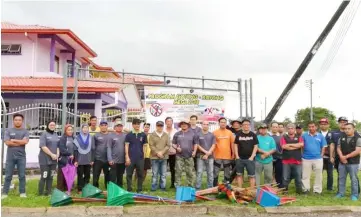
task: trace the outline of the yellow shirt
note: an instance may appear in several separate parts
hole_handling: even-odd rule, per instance
[[[93,136],[97,133],[100,132],[100,127],[97,126],[94,132],[91,128],[90,126],[89,128],[89,132],[91,133],[88,133],[92,136]]]
[[[144,151],[144,158],[150,158],[151,152],[150,146],[149,145],[149,133],[147,136],[147,142],[148,142],[145,146]]]

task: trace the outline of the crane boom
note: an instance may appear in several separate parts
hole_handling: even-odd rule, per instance
[[[313,58],[332,29],[346,8],[350,2],[350,0],[344,0],[342,2],[337,10],[314,44],[293,76],[270,111],[264,121],[268,125],[273,119],[288,96],[293,88],[296,84]]]

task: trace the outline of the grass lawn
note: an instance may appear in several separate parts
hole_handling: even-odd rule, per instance
[[[346,197],[342,199],[335,199],[336,192],[328,192],[325,189],[321,196],[312,194],[308,195],[296,195],[295,192],[294,181],[290,185],[289,192],[289,196],[296,196],[297,198],[297,201],[291,204],[286,205],[289,206],[315,206],[344,205],[361,206],[361,200],[354,202],[350,200],[350,181],[348,177],[347,184],[347,188]],[[13,207],[46,207],[50,206],[50,197],[43,197],[37,196],[37,190],[38,180],[29,180],[27,183],[27,198],[20,198],[19,196],[18,189],[9,192],[9,197],[3,200],[2,201],[2,206]],[[154,192],[150,192],[150,183],[151,175],[149,172],[144,184],[144,193],[146,194],[160,196],[162,197],[175,198],[175,189],[169,189],[165,192],[159,191]],[[197,201],[196,204],[219,205],[240,205],[236,204],[232,204],[226,199],[219,199],[215,201]],[[104,203],[95,203],[89,204],[82,204],[88,206],[100,205],[104,205]],[[337,181],[336,179],[337,175],[335,171],[334,178],[334,189],[337,189],[336,185]],[[326,185],[326,174],[324,171],[324,177],[323,181],[324,185],[324,190]],[[258,207],[255,203],[251,203],[247,206],[254,207]],[[206,186],[205,177],[204,173],[203,186],[201,187],[205,188]],[[100,183],[102,189],[104,189],[103,180],[101,180]],[[73,192],[73,196],[79,196],[74,190]],[[54,178],[54,188],[56,185],[56,178]],[[166,178],[169,184],[170,175]],[[358,176],[361,180],[361,171]],[[124,184],[126,183],[124,176]],[[17,186],[17,181],[15,181],[15,182]],[[132,184],[135,186],[135,183]]]

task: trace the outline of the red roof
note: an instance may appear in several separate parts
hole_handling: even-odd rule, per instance
[[[63,78],[53,77],[1,77],[1,91],[25,91],[48,92],[46,91],[53,92],[62,92],[63,88]],[[115,83],[98,82],[90,81],[78,81],[78,92],[86,92],[109,93],[113,93],[118,91],[122,89],[123,85]],[[67,85],[69,91],[73,91],[74,87],[74,78],[68,78]]]
[[[7,22],[1,22],[1,33],[23,33],[28,32],[26,33],[45,34],[64,34],[68,36],[72,39],[87,51],[92,57],[96,57],[97,55],[95,52],[73,32],[69,29],[59,29],[48,27],[37,25],[19,25]]]

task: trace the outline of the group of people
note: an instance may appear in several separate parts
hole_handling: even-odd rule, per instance
[[[339,118],[339,130],[330,132],[327,118],[322,118],[318,124],[312,122],[308,123],[308,132],[303,132],[302,126],[290,123],[285,127],[282,123],[260,124],[257,128],[257,132],[251,131],[251,121],[247,119],[239,119],[231,121],[229,126],[226,118],[222,117],[218,120],[220,128],[212,132],[209,131],[209,122],[203,120],[201,127],[197,126],[198,119],[197,115],[192,115],[189,120],[183,120],[178,123],[179,130],[175,130],[173,121],[171,117],[156,122],[154,132],[150,132],[150,123],[144,123],[142,131],[140,119],[134,119],[132,123],[132,130],[124,129],[121,121],[116,118],[113,129],[109,130],[107,121],[101,121],[97,127],[97,118],[92,116],[89,124],[83,124],[78,135],[74,135],[74,128],[70,125],[65,125],[64,133],[60,138],[55,131],[56,124],[53,120],[49,122],[45,131],[39,139],[39,160],[41,176],[39,183],[38,195],[47,195],[51,193],[53,180],[53,176],[57,173],[57,188],[66,191],[66,182],[60,169],[70,163],[77,167],[77,189],[80,193],[85,185],[89,183],[91,170],[93,174],[93,185],[99,188],[99,178],[103,171],[105,188],[110,180],[123,188],[123,176],[126,172],[127,191],[133,191],[132,186],[133,174],[135,170],[137,182],[137,192],[143,191],[143,183],[148,170],[152,169],[151,190],[166,190],[166,180],[167,166],[169,165],[171,176],[170,189],[182,185],[182,173],[186,173],[186,185],[194,187],[198,189],[202,188],[202,176],[205,171],[207,175],[207,188],[217,186],[219,174],[222,168],[224,172],[224,182],[236,182],[240,188],[243,184],[246,169],[251,188],[261,184],[261,177],[264,176],[264,183],[269,184],[275,181],[279,187],[287,189],[291,180],[295,179],[296,193],[307,193],[311,191],[310,183],[311,173],[315,173],[313,192],[320,195],[323,189],[322,182],[322,175],[323,169],[327,169],[327,190],[333,191],[333,169],[336,168],[338,175],[338,198],[345,196],[345,186],[347,173],[351,178],[351,200],[357,200],[360,192],[359,182],[357,176],[360,162],[361,138],[355,131],[355,126],[344,117]],[[18,170],[20,185],[19,189],[21,197],[26,197],[25,190],[25,167],[26,163],[25,146],[29,140],[29,132],[22,127],[24,117],[20,114],[14,114],[13,119],[14,127],[6,130],[4,140],[8,147],[6,165],[6,175],[2,198],[7,197],[15,165]],[[319,124],[320,131],[317,130]]]

